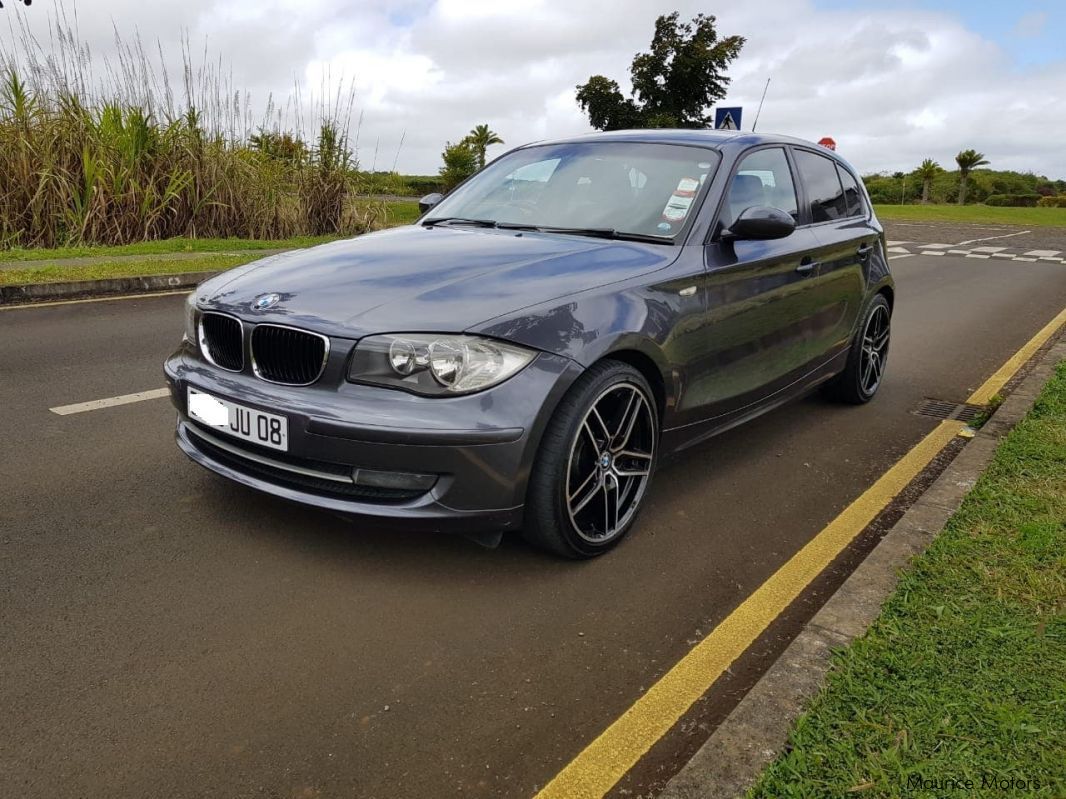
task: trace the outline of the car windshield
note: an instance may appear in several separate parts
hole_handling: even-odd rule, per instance
[[[424,224],[437,220],[537,228],[593,234],[626,234],[656,237],[668,242],[681,233],[698,206],[697,198],[719,160],[715,151],[696,147],[645,143],[587,142],[527,147],[514,152],[493,163],[435,206],[427,215]]]

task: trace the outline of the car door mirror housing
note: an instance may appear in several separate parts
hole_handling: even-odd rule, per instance
[[[420,213],[425,213],[431,209],[440,202],[443,197],[441,193],[434,192],[426,195],[421,198],[418,203]]]
[[[790,214],[782,210],[767,206],[754,206],[746,209],[739,215],[730,228],[723,232],[723,238],[738,240],[759,240],[778,239],[786,237],[793,233],[796,227],[796,222]]]

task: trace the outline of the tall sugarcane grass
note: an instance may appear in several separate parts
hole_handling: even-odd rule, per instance
[[[163,51],[150,58],[142,41],[117,39],[112,57],[98,60],[75,36],[76,24],[61,7],[46,48],[23,26],[15,33],[14,46],[0,57],[0,248],[127,243],[178,236],[282,239],[298,235],[356,234],[376,226],[382,211],[376,204],[358,200],[357,162],[348,143],[354,92],[340,89],[305,102],[298,87],[281,107],[270,98],[257,118],[249,95],[234,90],[222,63],[196,63],[187,40],[182,40],[180,89],[174,90]]]

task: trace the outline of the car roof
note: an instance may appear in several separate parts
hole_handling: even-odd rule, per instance
[[[522,147],[589,142],[619,142],[673,144],[704,147],[721,151],[725,154],[734,155],[753,146],[768,144],[785,144],[811,148],[849,167],[848,161],[837,153],[808,140],[780,134],[706,129],[629,129],[625,130],[603,131],[557,139],[532,142]]]
[[[717,148],[724,144],[748,146],[766,143],[785,143],[811,146],[813,142],[785,135],[723,130],[701,129],[629,129],[625,130],[601,131],[572,137],[534,142],[538,145],[598,141],[614,141],[686,144]]]

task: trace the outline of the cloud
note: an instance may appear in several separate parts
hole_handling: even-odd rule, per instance
[[[296,79],[304,83],[303,96],[328,94],[344,79],[355,84],[360,157],[365,166],[391,167],[394,159],[403,172],[435,173],[444,141],[460,139],[474,124],[487,123],[511,145],[586,132],[589,127],[573,99],[574,87],[595,73],[613,77],[628,90],[628,66],[634,54],[648,47],[656,15],[678,9],[685,18],[707,9],[697,0],[663,3],[640,0],[437,0],[368,0],[359,3],[318,0],[190,0],[180,3],[148,3],[126,0],[83,1],[78,7],[78,30],[98,55],[113,49],[113,28],[159,41],[164,50],[178,54],[184,30],[198,53],[206,36],[208,51],[231,65],[233,86],[249,90],[257,103],[288,95]],[[1023,169],[1066,178],[1066,150],[1059,142],[1066,125],[1066,59],[1043,65],[1020,66],[1001,46],[970,29],[955,15],[914,9],[817,9],[811,0],[764,0],[758,3],[719,3],[718,32],[745,36],[748,43],[730,71],[733,81],[726,104],[744,106],[744,127],[750,128],[767,77],[772,78],[758,129],[813,139],[833,135],[840,151],[863,172],[911,168],[927,156],[949,165],[957,151],[972,147],[985,153],[995,167]],[[16,9],[43,36],[47,5]],[[1038,12],[1021,17],[1015,33],[1036,36],[1045,22]],[[0,49],[4,48],[4,19],[0,16]],[[490,157],[508,149],[497,144]]]

